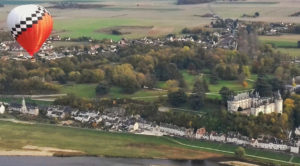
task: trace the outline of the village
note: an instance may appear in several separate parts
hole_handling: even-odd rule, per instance
[[[59,35],[52,36],[45,42],[36,56],[40,59],[51,60],[67,57],[70,57],[82,55],[103,56],[110,56],[118,53],[120,49],[136,45],[141,45],[153,47],[164,47],[173,45],[173,43],[189,43],[197,45],[205,49],[215,48],[219,48],[235,50],[238,48],[238,32],[239,28],[246,28],[248,24],[237,20],[227,19],[223,19],[216,16],[211,24],[205,27],[217,29],[216,31],[206,31],[196,32],[199,34],[186,34],[178,35],[170,34],[164,37],[156,38],[149,38],[145,37],[140,39],[127,39],[123,38],[119,41],[107,40],[103,42],[96,41],[90,38],[72,39],[69,37],[62,37]],[[7,52],[11,55],[1,57],[1,59],[8,60],[6,59],[22,60],[31,59],[31,56],[27,54],[25,50],[19,45],[15,41],[11,40],[12,41],[6,41],[0,42],[0,52]],[[275,36],[291,31],[296,24],[284,23],[271,23],[269,24],[258,24],[257,33],[263,35]],[[54,47],[55,42],[67,43],[71,42],[75,43],[86,42],[86,46],[82,47],[75,46],[66,46]]]
[[[299,154],[300,140],[300,128],[295,129],[295,137],[291,138],[287,141],[282,140],[262,135],[255,139],[244,136],[236,132],[223,133],[211,132],[207,132],[205,128],[200,128],[196,130],[189,128],[179,127],[175,125],[162,123],[158,124],[144,120],[140,115],[126,115],[126,109],[119,107],[113,107],[104,109],[102,113],[94,111],[83,112],[77,109],[66,106],[59,106],[53,105],[46,107],[39,107],[31,105],[27,105],[25,100],[23,97],[22,104],[1,103],[0,110],[0,116],[5,118],[5,115],[12,115],[17,118],[22,115],[30,120],[35,117],[41,117],[50,120],[50,124],[74,127],[99,129],[104,131],[128,133],[157,136],[167,136],[183,138],[195,140],[229,144],[251,148],[255,148],[260,149],[285,153]]]

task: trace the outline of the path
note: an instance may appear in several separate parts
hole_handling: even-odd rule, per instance
[[[234,154],[234,152],[230,151],[221,150],[217,149],[204,147],[192,145],[186,144],[179,141],[171,138],[169,137],[164,137],[167,139],[173,142],[183,146],[195,148],[199,149],[203,149],[213,151],[225,153],[230,154]],[[287,164],[291,164],[298,165],[300,166],[300,163],[298,163],[292,162],[294,156],[291,157],[289,161],[280,160],[264,157],[263,157],[252,155],[245,154],[245,156],[258,159],[268,160],[276,162],[279,162]]]

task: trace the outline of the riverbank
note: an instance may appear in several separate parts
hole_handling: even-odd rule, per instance
[[[191,160],[203,160],[207,159],[217,161],[222,161],[235,160],[233,157],[236,146],[202,141],[195,141],[183,139],[179,139],[168,137],[162,137],[137,135],[126,133],[114,133],[101,131],[93,129],[65,127],[48,124],[32,123],[20,123],[24,121],[10,122],[0,120],[0,150],[3,155],[12,156],[33,156],[38,155],[67,157],[74,156],[87,156],[108,157],[137,158],[160,159]],[[299,158],[294,156],[291,160],[289,156],[284,156],[280,154],[268,152],[264,152],[257,150],[246,149],[246,159],[249,161],[259,161],[262,163],[282,163],[282,165],[299,165]]]
[[[189,160],[196,159],[205,159],[223,157],[223,155],[215,153],[198,150],[182,146],[168,140],[164,137],[147,136],[124,133],[114,133],[75,128],[61,127],[51,125],[33,124],[19,123],[0,121],[0,155],[17,156],[34,156],[38,155],[41,156],[76,156],[80,155],[95,156],[121,157],[130,158],[149,158],[172,159],[185,159]]]

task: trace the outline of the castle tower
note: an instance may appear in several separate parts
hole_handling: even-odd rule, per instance
[[[283,107],[283,102],[280,92],[279,91],[279,89],[275,98],[275,110],[277,113],[281,113],[282,115]]]
[[[293,77],[292,82],[292,86],[295,87],[297,86],[295,79],[295,77]]]

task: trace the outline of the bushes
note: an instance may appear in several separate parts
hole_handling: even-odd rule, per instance
[[[187,99],[187,95],[186,94],[182,89],[178,89],[180,90],[173,92],[169,92],[168,95],[168,101],[169,101],[171,105],[175,106],[179,106],[185,103],[186,103]]]
[[[244,157],[246,153],[244,148],[242,147],[238,147],[235,151],[235,156],[240,159],[244,158]]]

